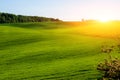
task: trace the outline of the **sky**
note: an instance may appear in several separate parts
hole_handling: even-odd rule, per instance
[[[103,20],[107,19],[114,20],[120,20],[120,0],[0,0],[0,12],[11,13],[19,15],[25,15],[36,16],[40,16],[49,17],[58,18],[65,21],[78,21],[82,19],[94,19]]]

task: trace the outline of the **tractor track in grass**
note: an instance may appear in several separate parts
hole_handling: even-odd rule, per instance
[[[32,37],[26,38],[22,39],[24,38],[12,40],[11,41],[1,42],[0,45],[0,50],[3,50],[10,47],[20,45],[25,45],[31,43],[43,41],[48,40],[48,39],[40,37],[36,36],[38,37]]]
[[[57,79],[64,80],[64,78],[70,78],[69,77],[73,78],[71,77],[81,76],[81,74],[86,74],[84,73],[91,71],[89,70],[76,70],[78,71],[74,71],[67,73],[68,72],[58,73],[46,75],[41,76],[43,75],[37,75],[28,77],[24,77],[16,80],[31,80],[32,78],[32,80],[36,78],[40,80],[51,80],[49,79],[56,80],[56,79],[59,80]],[[68,79],[68,80],[69,80],[70,79]]]
[[[41,63],[50,62],[56,60],[67,59],[76,58],[83,57],[81,58],[85,57],[87,57],[80,54],[85,54],[89,52],[93,52],[91,51],[87,51],[83,53],[79,53],[79,51],[75,53],[77,54],[68,53],[64,54],[61,53],[70,52],[74,52],[78,50],[73,51],[75,50],[72,51],[71,49],[71,51],[67,50],[68,51],[63,51],[59,53],[57,52],[59,51],[41,51],[29,53],[31,55],[27,55],[16,58],[10,59],[5,61],[5,63],[0,64],[1,65],[5,64],[10,65],[22,63],[32,63],[30,62],[35,63],[39,63],[37,64]],[[90,54],[87,56],[92,56]],[[96,55],[98,54],[94,54],[92,55]],[[59,54],[56,54],[57,53]]]

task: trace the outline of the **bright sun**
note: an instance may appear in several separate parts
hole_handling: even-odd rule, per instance
[[[108,19],[102,18],[104,19],[99,19],[100,22],[108,22],[110,20]]]
[[[103,22],[109,22],[111,20],[108,18],[100,18],[102,19],[98,19],[98,21]]]
[[[103,15],[102,17],[98,17],[97,20],[101,22],[105,22],[104,23],[108,22],[112,20],[112,17],[106,16],[104,17]]]
[[[110,21],[114,18],[112,16],[108,14],[106,14],[102,15],[96,16],[96,19],[101,22],[105,22],[105,23]]]

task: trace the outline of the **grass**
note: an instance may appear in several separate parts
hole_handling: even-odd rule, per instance
[[[114,44],[115,40],[111,37],[110,33],[109,35],[102,36],[102,32],[98,34],[94,32],[94,34],[90,32],[94,31],[91,29],[96,26],[90,25],[93,27],[87,26],[84,24],[81,25],[77,23],[57,22],[44,22],[42,23],[27,23],[7,24],[1,24],[0,27],[0,80],[95,80],[99,77],[101,77],[100,73],[97,70],[97,64],[102,61],[106,58],[107,54],[103,54],[99,51],[101,46],[105,41],[108,45],[110,43]],[[115,51],[111,53],[113,54],[111,55],[119,57],[120,55]],[[112,38],[108,38],[108,36],[110,37]],[[99,30],[101,29],[96,28]],[[109,29],[108,32],[106,33],[109,33]]]

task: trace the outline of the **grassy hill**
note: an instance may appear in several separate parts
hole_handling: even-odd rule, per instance
[[[44,22],[40,23],[30,23],[4,24],[0,24],[0,80],[95,80],[100,77],[101,77],[101,75],[96,69],[98,63],[103,61],[106,57],[107,59],[107,54],[101,53],[101,45],[106,44],[111,45],[115,45],[116,43],[115,37],[119,35],[119,33],[120,25],[114,25],[118,23],[114,23],[108,24],[102,23],[96,24],[92,24],[73,22]],[[120,53],[119,55],[116,51],[113,51],[112,54],[114,56],[120,57]]]

